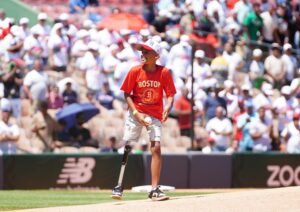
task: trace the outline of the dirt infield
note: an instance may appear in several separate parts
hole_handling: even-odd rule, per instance
[[[100,212],[107,211],[112,212],[116,211],[140,212],[144,211],[155,212],[169,211],[176,212],[213,211],[219,212],[220,211],[224,212],[257,211],[289,211],[287,212],[296,211],[300,211],[299,201],[300,199],[300,187],[289,187],[287,188],[266,189],[256,190],[250,190],[222,193],[212,194],[204,196],[193,196],[172,198],[168,201],[160,202],[153,202],[149,200],[133,201],[120,201],[111,203],[74,206],[39,209],[21,210],[25,212],[80,212],[85,211]]]

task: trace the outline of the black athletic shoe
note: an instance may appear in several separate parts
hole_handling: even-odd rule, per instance
[[[159,185],[157,188],[152,190],[149,194],[148,196],[151,200],[156,201],[160,201],[167,200],[170,198],[167,195],[160,190]]]
[[[120,200],[122,199],[123,190],[123,187],[121,186],[115,186],[117,187],[113,188],[111,197],[113,198],[111,199]]]

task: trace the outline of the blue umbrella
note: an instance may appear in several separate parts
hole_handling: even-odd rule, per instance
[[[64,107],[59,111],[56,113],[56,117],[58,121],[64,121],[66,125],[66,129],[70,129],[72,127],[76,124],[76,114],[81,113],[82,113],[84,118],[84,122],[86,122],[93,117],[99,113],[99,109],[94,106],[93,104],[87,103],[80,104],[78,103],[74,103]]]

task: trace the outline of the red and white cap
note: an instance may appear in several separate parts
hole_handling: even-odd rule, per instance
[[[150,39],[148,40],[144,43],[138,43],[136,44],[137,48],[137,49],[141,51],[143,49],[150,51],[155,51],[158,55],[160,52],[161,48],[159,42],[154,41],[153,39]]]

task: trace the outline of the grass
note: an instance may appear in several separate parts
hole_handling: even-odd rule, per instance
[[[115,201],[110,198],[111,192],[107,191],[82,191],[60,190],[59,191],[41,190],[26,191],[24,190],[13,190],[11,191],[0,191],[0,211],[35,208],[51,207],[60,206],[77,205],[90,204],[110,202]],[[125,191],[123,199],[126,201],[131,200],[140,200],[148,198],[146,193],[138,193],[127,191]],[[174,197],[192,195],[205,195],[209,193],[202,192],[178,192],[168,192],[169,197]]]

